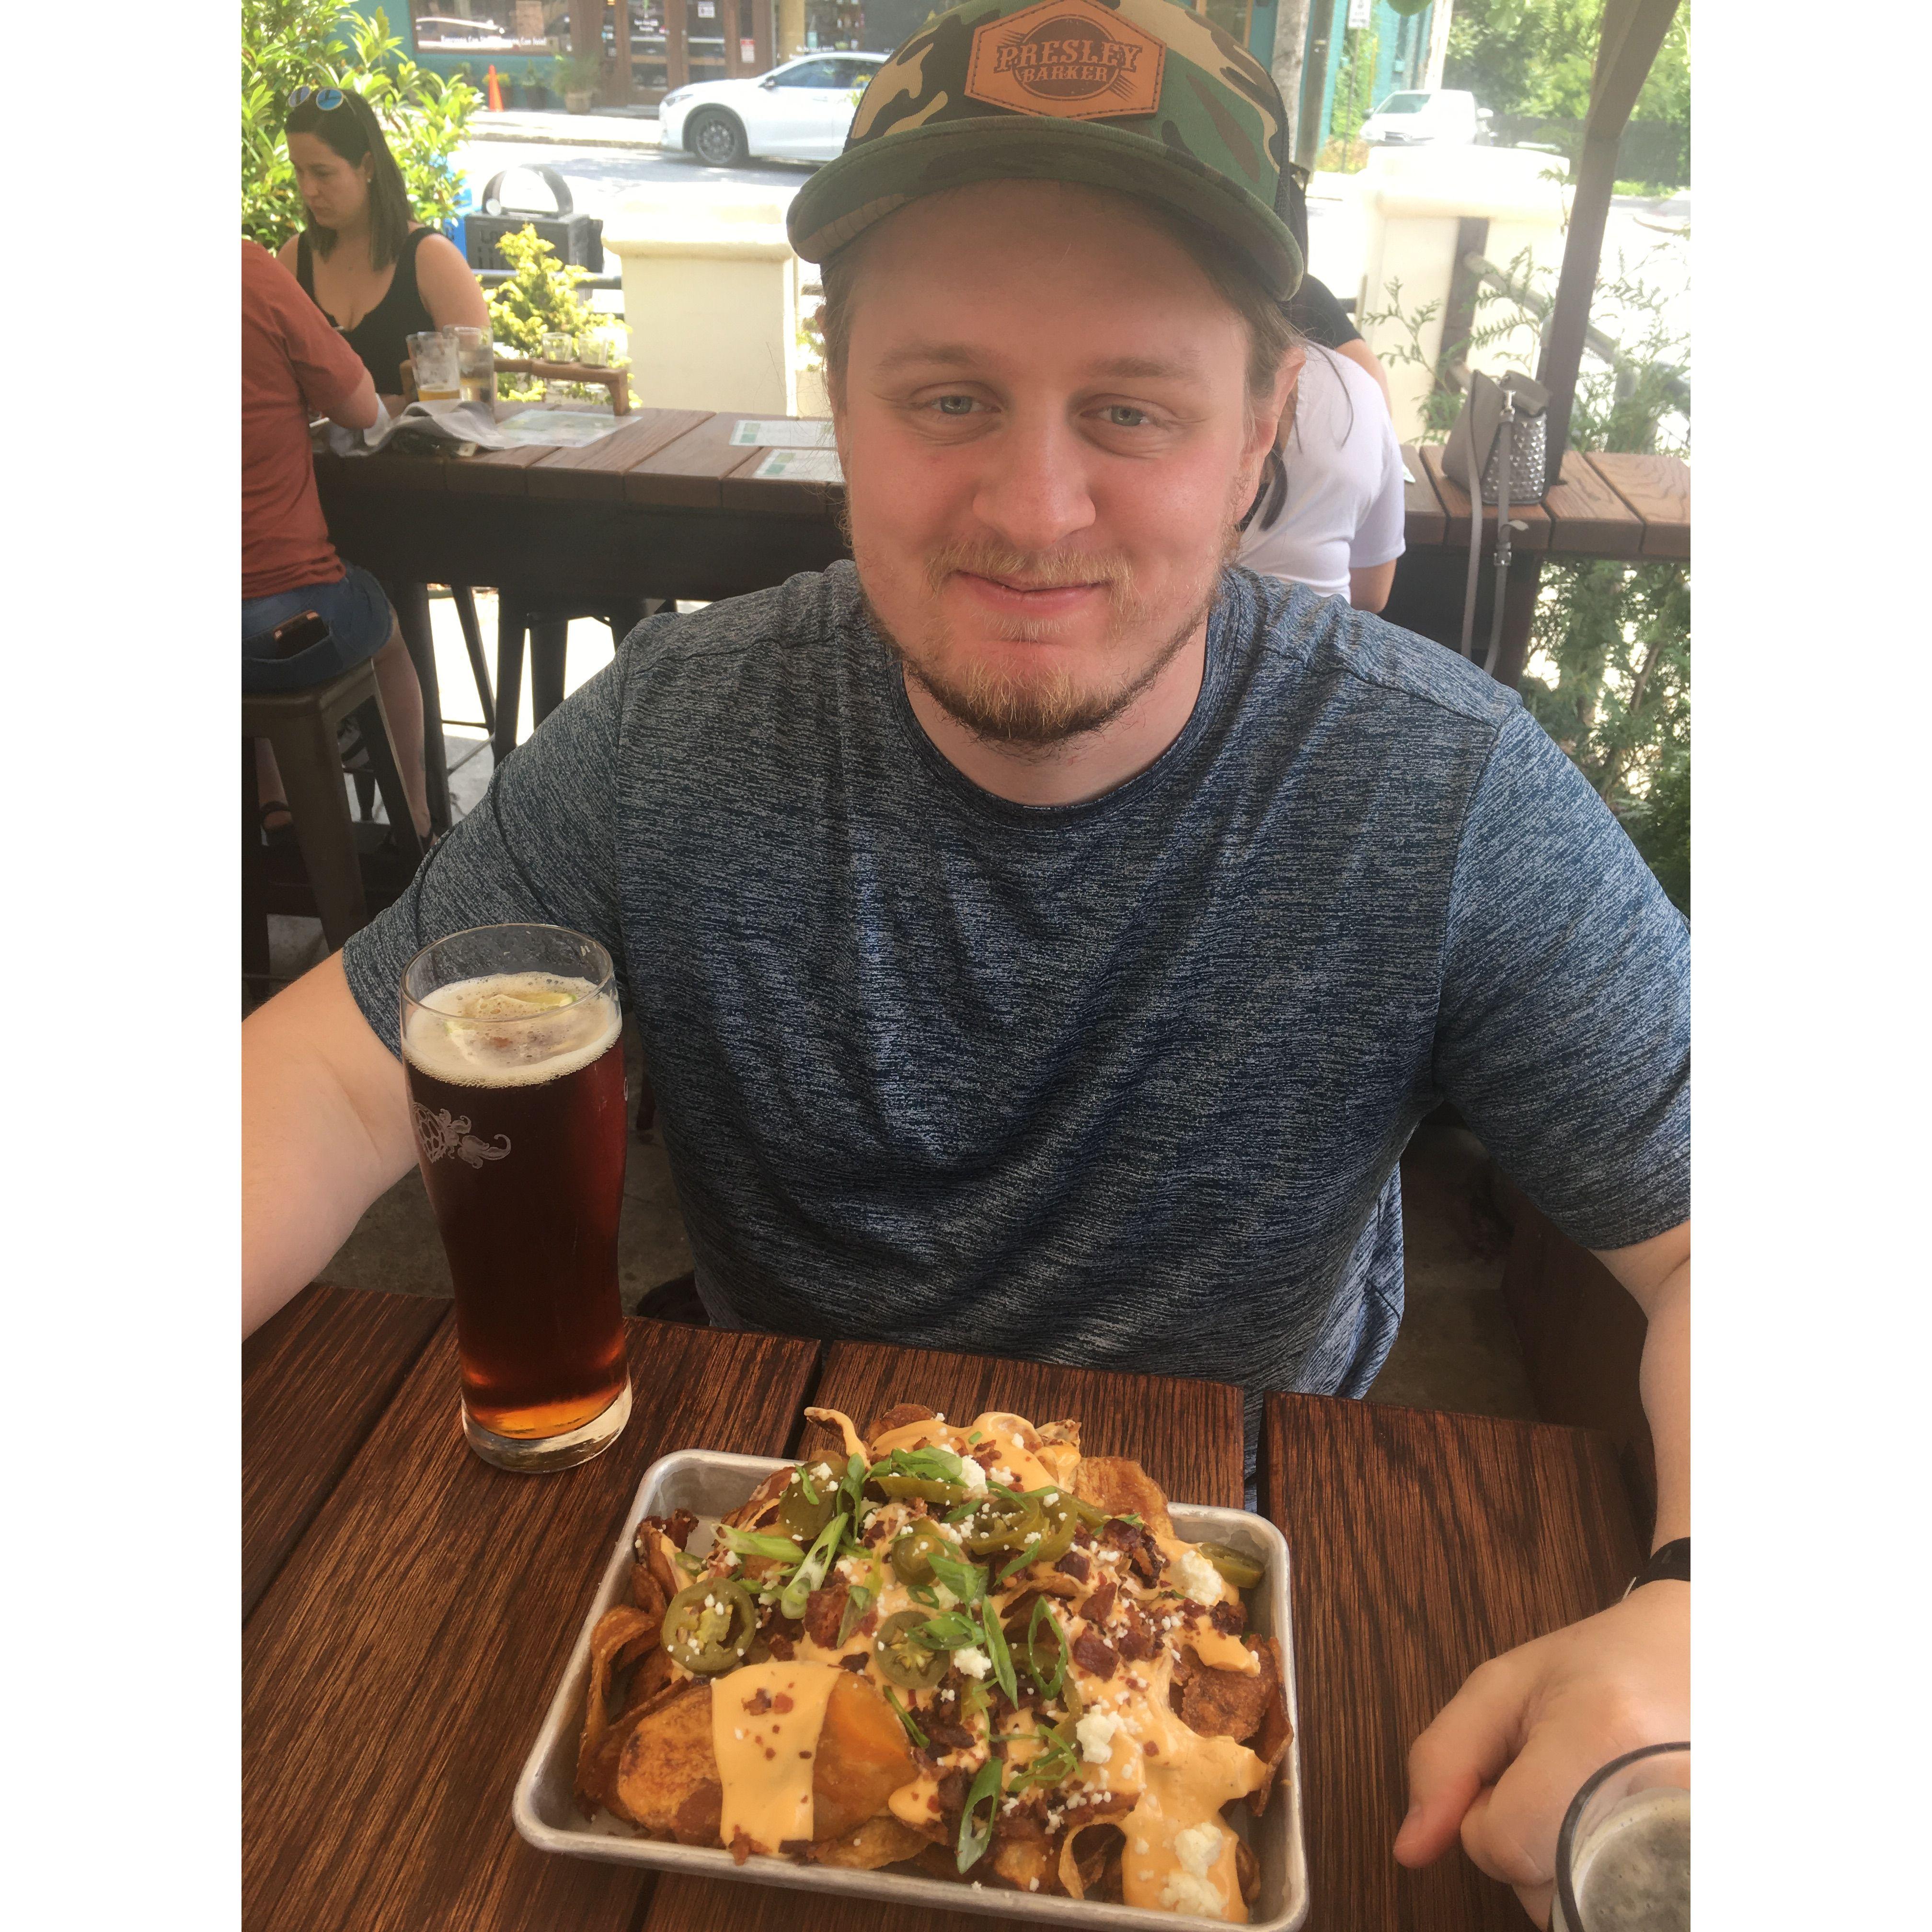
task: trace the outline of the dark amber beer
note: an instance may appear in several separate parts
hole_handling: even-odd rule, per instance
[[[519,1470],[567,1467],[597,1454],[620,1432],[630,1410],[616,1259],[628,1128],[619,1004],[607,956],[595,942],[554,927],[499,927],[454,935],[419,954],[405,974],[402,1045],[421,1172],[438,1221],[454,1283],[464,1433],[484,1460]]]

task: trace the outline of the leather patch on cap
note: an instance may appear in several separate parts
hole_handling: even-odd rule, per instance
[[[1158,108],[1166,47],[1150,32],[1092,0],[1042,0],[1042,4],[986,23],[974,32],[965,94],[976,100],[1030,114],[1070,118],[1109,118],[1153,113]]]

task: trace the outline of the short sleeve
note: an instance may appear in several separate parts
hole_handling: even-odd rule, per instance
[[[1392,562],[1403,554],[1406,549],[1406,500],[1402,457],[1394,426],[1378,392],[1357,404],[1359,412],[1372,412],[1370,419],[1377,424],[1378,478],[1370,506],[1349,543],[1348,560],[1351,568],[1366,568]]]
[[[1465,824],[1451,890],[1435,1051],[1437,1083],[1512,1178],[1572,1239],[1598,1250],[1627,1246],[1677,1226],[1690,1213],[1688,930],[1619,825],[1580,773],[1526,712],[1514,709],[1505,721]]]
[[[617,661],[572,695],[496,772],[482,801],[434,848],[404,895],[346,942],[342,955],[349,985],[365,1018],[393,1052],[399,1050],[399,993],[404,969],[417,952],[434,940],[471,927],[511,922],[562,925],[596,939],[610,952],[621,982],[626,980],[614,841],[617,764],[623,680],[629,653],[620,651]]]
[[[288,356],[304,401],[313,414],[332,416],[346,405],[360,386],[366,371],[358,355],[292,277],[278,266],[275,273],[285,286],[277,290],[276,310]]]

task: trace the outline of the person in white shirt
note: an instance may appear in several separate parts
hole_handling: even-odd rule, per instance
[[[1346,596],[1355,608],[1379,612],[1388,599],[1404,542],[1404,466],[1394,428],[1379,386],[1358,363],[1309,342],[1277,446],[1280,479],[1264,492],[1259,508],[1243,533],[1237,561],[1253,571],[1308,584],[1322,596]]]

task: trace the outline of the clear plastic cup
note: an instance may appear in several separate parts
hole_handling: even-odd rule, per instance
[[[456,344],[461,397],[464,400],[493,403],[496,399],[496,378],[494,340],[489,328],[451,325],[443,327],[441,334]]]
[[[418,399],[426,402],[460,400],[461,395],[460,373],[457,344],[440,331],[414,334],[408,337],[408,346]]]

